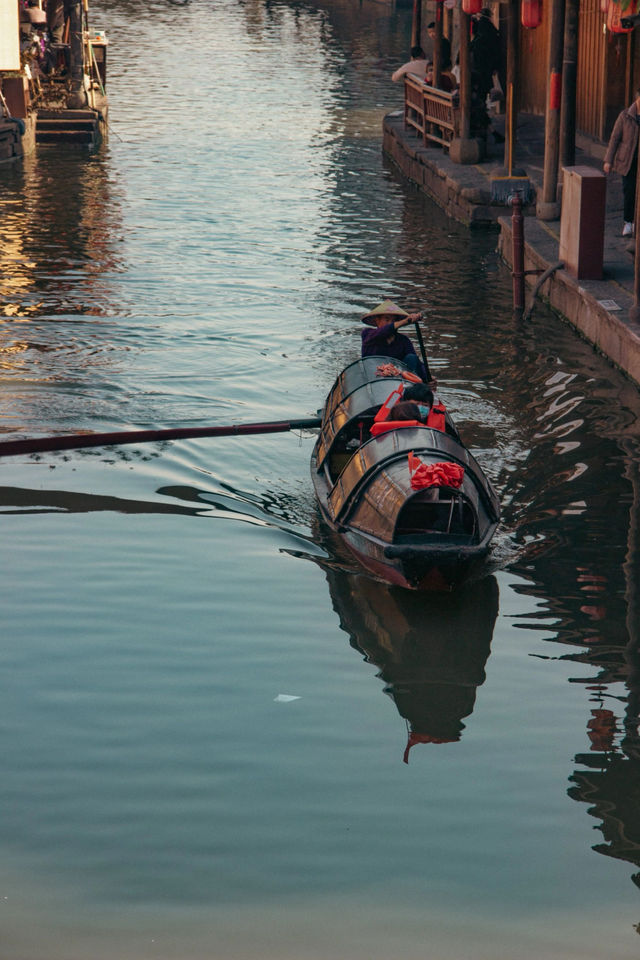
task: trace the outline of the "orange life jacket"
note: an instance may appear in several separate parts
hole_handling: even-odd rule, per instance
[[[426,424],[416,420],[396,420],[392,421],[387,420],[373,423],[370,431],[371,435],[375,437],[392,430],[410,427],[422,427]]]
[[[382,421],[386,421],[389,415],[391,408],[401,399],[404,392],[404,384],[401,384],[396,387],[385,401],[376,414],[374,418],[374,424],[380,423]]]
[[[430,427],[444,432],[446,428],[445,414],[446,412],[444,405],[433,405],[427,417],[426,425]]]

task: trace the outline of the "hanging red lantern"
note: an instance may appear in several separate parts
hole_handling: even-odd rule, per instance
[[[462,0],[462,11],[469,15],[479,14],[482,9],[483,0]]]
[[[522,0],[521,15],[522,26],[531,29],[536,28],[542,23],[542,0]]]
[[[638,11],[638,0],[631,0],[623,11],[621,0],[609,0],[607,11],[607,18],[606,25],[608,30],[612,33],[620,34],[623,33],[629,33],[634,27],[626,27],[622,26],[621,20],[626,17],[634,16]]]

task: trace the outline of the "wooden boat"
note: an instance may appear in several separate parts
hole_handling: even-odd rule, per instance
[[[373,436],[375,416],[394,390],[404,388],[404,364],[393,361],[399,375],[388,377],[378,371],[390,362],[385,357],[368,357],[350,364],[337,378],[327,398],[322,414],[321,430],[312,455],[311,472],[318,501],[325,521],[336,531],[366,569],[384,581],[414,589],[448,589],[468,576],[472,567],[485,556],[501,515],[497,494],[474,458],[462,443],[451,417],[446,413],[444,430],[420,424],[393,427]],[[460,486],[433,485],[418,489],[413,486],[410,465],[417,461],[427,466],[456,464],[464,470]]]

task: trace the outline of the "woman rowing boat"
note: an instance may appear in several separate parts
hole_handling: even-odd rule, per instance
[[[390,300],[385,300],[369,313],[362,317],[362,322],[370,328],[362,331],[362,341],[361,356],[383,356],[404,362],[410,371],[418,375],[424,380],[428,380],[427,372],[424,365],[419,359],[410,338],[398,332],[399,328],[411,323],[416,323],[422,318],[420,313],[409,314]]]

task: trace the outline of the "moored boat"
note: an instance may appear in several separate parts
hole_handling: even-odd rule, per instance
[[[336,379],[323,409],[321,430],[312,455],[311,470],[316,494],[325,521],[335,530],[367,570],[387,582],[414,589],[447,589],[464,579],[486,554],[500,518],[500,505],[495,491],[475,459],[463,445],[452,418],[439,403],[439,415],[425,424],[415,421],[393,422],[384,419],[393,398],[402,396],[407,368],[394,360],[395,371],[390,377],[387,357],[367,357],[350,364]]]

